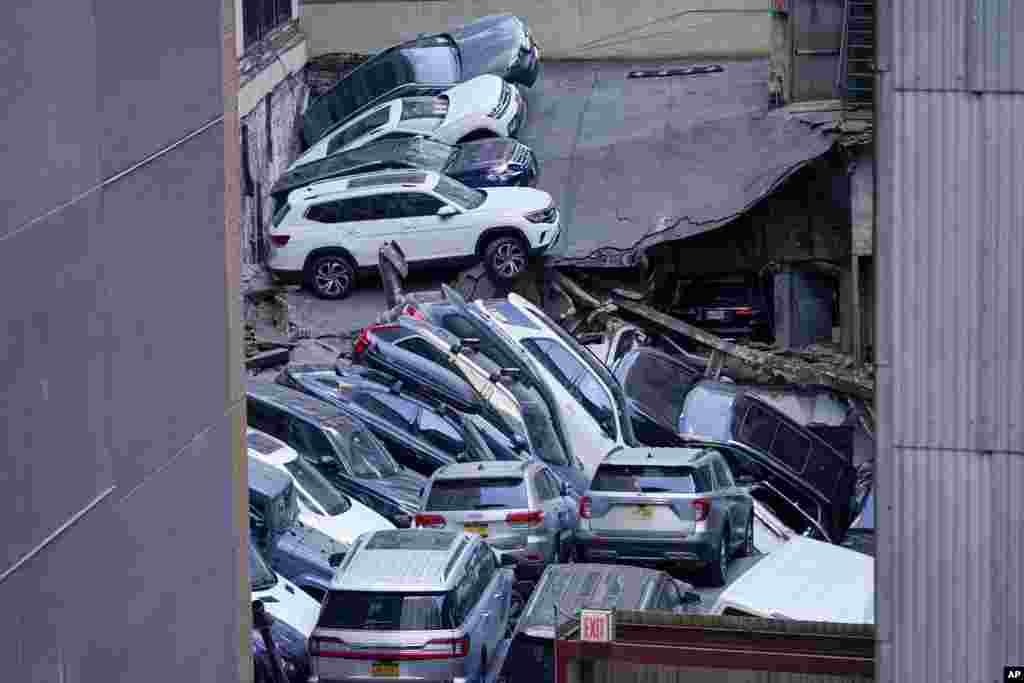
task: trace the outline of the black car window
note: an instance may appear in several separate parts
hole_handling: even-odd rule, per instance
[[[576,386],[579,396],[584,407],[607,431],[610,438],[616,438],[617,434],[614,422],[611,418],[614,414],[611,400],[604,388],[593,375],[584,370],[584,374],[580,379]],[[602,418],[607,418],[603,423]]]
[[[441,200],[433,196],[421,193],[406,193],[399,196],[403,217],[417,217],[434,216],[437,212],[444,204]]]
[[[357,392],[354,397],[354,402],[369,412],[402,429],[407,431],[411,429],[415,423],[419,410],[418,406],[407,401],[394,396],[367,392]]]
[[[432,484],[424,510],[433,511],[462,511],[492,509],[521,508],[527,507],[527,492],[523,479],[515,477],[507,478],[461,479],[438,479]]]
[[[560,344],[552,340],[541,338],[523,339],[524,347],[571,393],[575,393],[574,386],[577,379],[584,371],[583,365],[567,350]]]
[[[328,145],[326,151],[326,156],[330,156],[337,151],[376,129],[388,123],[390,115],[390,107],[385,107],[348,126],[335,135]]]
[[[751,403],[739,431],[737,440],[760,449],[767,453],[771,448],[779,423],[778,418],[767,409],[755,403]]]
[[[383,631],[426,630],[439,630],[451,628],[455,625],[445,619],[444,609],[447,595],[443,593],[404,593],[400,592],[372,593],[361,591],[330,591],[324,603],[317,624],[320,628],[333,629]]]
[[[442,418],[427,410],[421,410],[418,427],[422,436],[434,446],[453,455],[459,454],[467,450],[465,441],[456,429]]]
[[[328,224],[340,223],[350,220],[348,208],[345,200],[338,200],[317,204],[310,207],[307,211],[305,216],[307,220]]]
[[[717,482],[718,488],[731,488],[734,484],[732,477],[724,461],[716,458],[712,462],[715,473],[715,477]]]
[[[415,137],[418,134],[407,132],[395,131],[376,138],[374,142],[393,140],[397,140]]]
[[[397,343],[399,347],[440,365],[449,369],[450,365],[448,356],[442,351],[438,349],[431,343],[420,337],[409,337]]]
[[[777,433],[771,447],[770,451],[773,456],[791,468],[798,474],[802,473],[806,464],[811,444],[810,439],[787,424],[780,422]]]
[[[293,417],[289,423],[288,432],[289,436],[288,441],[300,454],[315,461],[323,458],[336,459],[335,452],[330,442],[320,429],[300,419]]]
[[[390,477],[400,470],[398,465],[380,442],[368,431],[361,429],[354,429],[351,434],[349,441],[349,464],[356,475],[363,478]]]
[[[287,440],[288,434],[287,428],[289,415],[271,405],[250,397],[247,401],[247,421],[249,426],[283,440]]]
[[[696,490],[692,468],[685,466],[663,465],[641,465],[609,464],[599,465],[591,485],[591,490],[598,491],[647,493],[694,493]]]

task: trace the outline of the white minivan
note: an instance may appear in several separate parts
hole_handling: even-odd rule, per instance
[[[278,439],[256,429],[247,428],[247,441],[249,456],[266,464],[286,472],[294,480],[299,506],[299,519],[302,523],[319,531],[339,542],[349,544],[362,533],[396,528],[392,523],[375,511],[338,490],[292,448]]]

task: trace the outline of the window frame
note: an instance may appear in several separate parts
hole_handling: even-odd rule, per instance
[[[276,30],[288,24],[297,18],[294,3],[290,0],[242,0],[242,19],[243,49],[247,50],[260,43]],[[268,15],[272,15],[269,22]]]

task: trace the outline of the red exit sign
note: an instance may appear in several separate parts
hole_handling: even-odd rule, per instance
[[[589,642],[610,642],[614,640],[614,616],[612,610],[581,610],[581,640]]]
[[[787,4],[786,0],[770,0],[772,9],[779,12],[784,12],[788,11],[786,5]]]

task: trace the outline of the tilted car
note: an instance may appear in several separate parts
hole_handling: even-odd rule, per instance
[[[394,322],[371,326],[364,329],[354,343],[353,360],[386,372],[410,384],[430,385],[429,377],[456,374],[473,388],[490,410],[482,412],[512,441],[513,449],[536,457],[550,467],[559,479],[568,483],[575,496],[580,495],[589,481],[584,472],[584,465],[565,452],[555,431],[547,405],[535,389],[516,381],[520,369],[501,368],[484,354],[475,350],[473,340],[466,344],[450,332],[421,318],[401,315]],[[498,459],[508,459],[499,454],[504,445],[488,440]],[[430,388],[442,398],[449,400],[453,391]],[[449,376],[445,383],[449,385],[457,384],[457,380]]]
[[[304,524],[298,519],[299,513],[295,487],[290,477],[277,469],[249,457],[248,465],[250,541],[275,571],[288,579],[318,600],[323,596],[337,567],[349,549],[349,545],[336,542],[326,535]]]
[[[531,254],[542,253],[556,243],[560,230],[560,215],[549,194],[531,187],[501,187],[484,190],[470,188],[448,177],[432,172],[375,172],[317,183],[292,192],[274,217],[269,234],[271,246],[267,265],[278,280],[303,284],[320,298],[339,299],[348,295],[355,285],[357,273],[377,267],[379,246],[386,241],[397,241],[411,267],[481,260],[497,280],[512,281],[524,272]]]
[[[548,564],[567,560],[571,556],[576,520],[575,501],[568,496],[568,487],[559,481],[547,467],[538,462],[491,462],[487,463],[451,465],[440,469],[431,477],[424,494],[420,512],[414,520],[418,528],[463,531],[479,535],[503,557],[509,555],[517,562],[517,578],[537,578]]]
[[[286,680],[282,682],[275,677],[274,666],[261,633],[253,628],[250,633],[253,667],[253,683],[308,683],[311,668],[307,644],[308,637],[284,621],[275,617],[270,629],[278,664]],[[271,605],[266,605],[266,611],[270,612]],[[320,605],[314,603],[318,610]]]
[[[311,462],[299,456],[296,451],[283,442],[253,428],[246,430],[249,456],[285,472],[292,478],[296,488],[300,511],[299,520],[342,543],[350,543],[359,535],[368,531],[388,529],[396,527],[381,515],[358,501],[353,499],[332,485]]]
[[[445,33],[425,34],[372,56],[345,76],[329,91],[311,102],[303,118],[302,139],[307,148],[335,127],[375,104],[404,94],[438,92],[454,84],[469,80],[483,74],[492,74],[529,87],[536,81],[539,68],[539,50],[524,20],[511,15],[490,15]]]
[[[753,553],[753,500],[746,490],[736,485],[724,456],[716,447],[694,447],[684,449],[626,449],[610,454],[597,469],[589,490],[580,502],[579,525],[576,536],[580,557],[586,561],[633,562],[704,570],[707,581],[714,586],[724,585],[729,561],[734,555]]]
[[[408,528],[418,507],[419,493],[426,481],[421,474],[399,465],[366,425],[353,416],[343,413],[328,403],[303,393],[272,382],[253,380],[247,386],[247,413],[249,425],[286,443],[315,467],[336,488],[375,511],[396,526]]]
[[[319,603],[308,594],[283,577],[274,572],[267,564],[254,545],[249,545],[249,575],[251,596],[253,600],[262,600],[266,610],[277,621],[288,625],[307,638],[311,635],[319,613]]]
[[[526,103],[516,88],[496,76],[483,75],[430,97],[404,97],[392,100],[368,111],[337,127],[305,152],[289,166],[289,171],[336,154],[346,152],[376,141],[400,140],[421,136],[450,145],[485,138],[515,137],[526,117]]]
[[[772,307],[764,289],[754,277],[732,277],[728,278],[704,278],[688,283],[679,283],[672,312],[684,321],[705,329],[723,338],[731,340],[745,339],[768,340],[772,339]]]
[[[469,417],[445,405],[428,403],[404,391],[400,385],[376,382],[353,369],[338,375],[338,370],[327,366],[290,366],[282,371],[276,380],[279,384],[307,393],[365,424],[384,445],[392,456],[404,466],[424,476],[429,476],[439,467],[461,461],[494,460],[495,456]]]
[[[310,645],[314,673],[321,683],[385,679],[403,681],[482,681],[491,668],[494,654],[508,631],[513,577],[510,570],[503,568],[495,552],[478,537],[458,532],[421,530],[396,530],[366,534],[357,541],[345,563],[339,569],[324,603]]]
[[[462,339],[474,339],[479,352],[503,368],[519,368],[518,381],[537,391],[550,411],[550,422],[562,447],[572,460],[582,462],[589,476],[607,453],[616,448],[636,445],[636,441],[629,418],[626,396],[607,367],[540,310],[518,295],[510,294],[507,299],[469,303],[453,289],[443,285],[444,301],[406,304],[386,313],[383,318],[391,321],[401,315],[421,314],[425,319]]]
[[[272,200],[272,211],[276,212],[286,201],[290,192],[316,182],[349,176],[382,171],[419,170],[433,171],[450,177],[470,187],[522,186],[535,187],[539,172],[539,163],[533,149],[511,138],[493,138],[461,143],[453,146],[422,136],[409,136],[375,141],[345,152],[338,152],[319,160],[292,167],[275,182],[269,193]]]
[[[554,631],[576,618],[579,609],[657,610],[683,614],[696,612],[701,597],[693,592],[691,585],[673,578],[664,572],[642,567],[602,564],[561,564],[549,566],[542,575],[521,613],[512,636],[511,644],[499,681],[542,683],[555,683]]]

